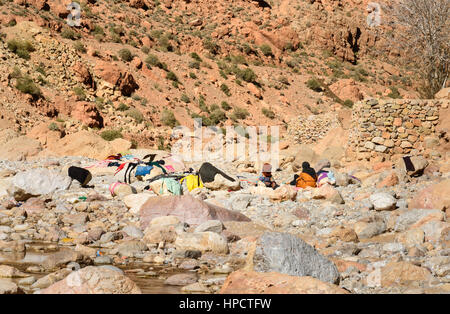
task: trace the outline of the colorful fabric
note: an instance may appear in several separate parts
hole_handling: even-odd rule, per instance
[[[179,182],[177,181],[172,178],[161,178],[161,183],[160,194],[163,194],[164,192],[164,185],[166,185],[168,191],[174,195],[182,195],[182,188]]]
[[[180,184],[183,184],[183,181],[186,181],[186,184],[189,192],[197,188],[202,188],[203,186],[203,184],[198,175],[189,175],[180,180]]]
[[[153,168],[153,166],[137,166],[135,174],[136,178],[138,176],[144,176],[150,173]]]
[[[316,187],[316,179],[309,174],[304,172],[302,172],[297,179],[296,183],[296,187],[305,188],[309,186],[310,187]]]

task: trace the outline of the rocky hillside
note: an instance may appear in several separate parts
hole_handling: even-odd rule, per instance
[[[86,128],[98,133],[114,129],[113,134],[106,134],[104,138],[123,136],[142,146],[157,148],[169,144],[171,127],[178,124],[192,125],[192,119],[202,117],[204,125],[281,125],[284,134],[292,120],[303,114],[319,114],[351,107],[354,102],[369,97],[415,97],[414,73],[391,64],[396,57],[395,53],[384,49],[380,28],[368,28],[366,21],[366,1],[170,1],[81,1],[81,26],[69,27],[66,20],[69,13],[64,2],[48,0],[36,1],[21,0],[12,2],[2,1],[0,57],[1,76],[0,110],[3,123],[25,134],[43,121],[67,135]]]

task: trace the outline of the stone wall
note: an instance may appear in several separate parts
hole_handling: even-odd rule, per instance
[[[288,134],[296,143],[305,144],[310,144],[315,143],[325,136],[330,130],[336,127],[340,126],[340,124],[335,113],[330,112],[325,114],[317,115],[301,115],[294,119],[289,122],[288,130]]]
[[[392,155],[398,155],[409,154],[414,155],[421,154],[429,145],[430,141],[438,141],[438,135],[436,131],[436,127],[439,122],[439,112],[441,108],[447,108],[449,104],[449,100],[381,100],[371,99],[356,103],[353,109],[352,118],[352,127],[349,140],[349,148],[356,153],[357,160],[368,159],[382,156],[389,160]]]

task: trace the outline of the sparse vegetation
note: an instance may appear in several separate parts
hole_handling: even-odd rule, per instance
[[[108,141],[112,141],[115,139],[119,138],[123,138],[123,137],[120,130],[104,130],[100,135],[104,140]]]
[[[266,44],[264,44],[260,46],[260,49],[264,56],[273,56],[273,54],[272,50],[270,46]]]
[[[133,56],[130,50],[128,49],[124,48],[120,50],[119,51],[119,57],[123,60],[121,61],[130,62],[133,58]]]
[[[311,78],[313,79],[309,79],[306,84],[307,86],[307,87],[316,92],[321,92],[322,90],[321,84],[316,80],[318,79]]]
[[[266,117],[270,119],[274,119],[275,117],[275,113],[271,110],[267,108],[262,108],[262,112]]]
[[[231,96],[231,94],[229,88],[226,84],[223,83],[220,88],[221,88],[221,91],[225,93],[227,96]]]
[[[7,45],[8,49],[20,57],[27,60],[31,58],[29,53],[35,51],[35,49],[30,41],[26,40],[19,40],[13,39],[9,41],[8,40]]]
[[[83,88],[79,86],[73,88],[73,91],[79,100],[86,100],[86,96],[85,92]]]
[[[225,101],[224,100],[221,104],[222,109],[226,111],[230,110],[233,108]]]
[[[246,109],[238,107],[235,107],[231,116],[232,119],[235,120],[243,120],[247,118],[250,114],[249,113]]]
[[[59,130],[59,126],[54,122],[53,122],[48,126],[49,130],[53,131],[57,131]]]
[[[82,36],[73,30],[69,28],[64,28],[62,32],[61,31],[61,36],[64,38],[72,40],[76,40],[80,38]]]
[[[86,53],[87,51],[84,45],[84,44],[79,41],[75,42],[73,46],[76,51],[82,53]]]
[[[161,116],[161,123],[166,126],[172,127],[172,128],[179,124],[179,123],[176,119],[172,111],[168,110],[169,109],[164,109]]]
[[[142,113],[137,109],[136,108],[132,108],[125,111],[126,116],[133,118],[138,124],[144,121],[144,117]]]

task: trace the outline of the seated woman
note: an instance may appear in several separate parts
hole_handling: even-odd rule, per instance
[[[316,187],[317,176],[315,170],[311,168],[309,163],[307,162],[303,162],[302,165],[302,171],[298,177],[296,179],[296,187],[305,188],[309,186],[310,187]]]
[[[263,182],[264,183],[266,187],[271,187],[269,188],[275,189],[279,187],[277,183],[274,180],[271,173],[272,166],[270,164],[266,163],[263,165],[262,172],[262,176],[259,177],[259,181]]]
[[[327,183],[332,185],[335,184],[335,178],[333,173],[330,168],[331,164],[329,160],[325,159],[320,161],[319,161],[316,166],[317,172],[317,187],[321,187],[323,185]]]

